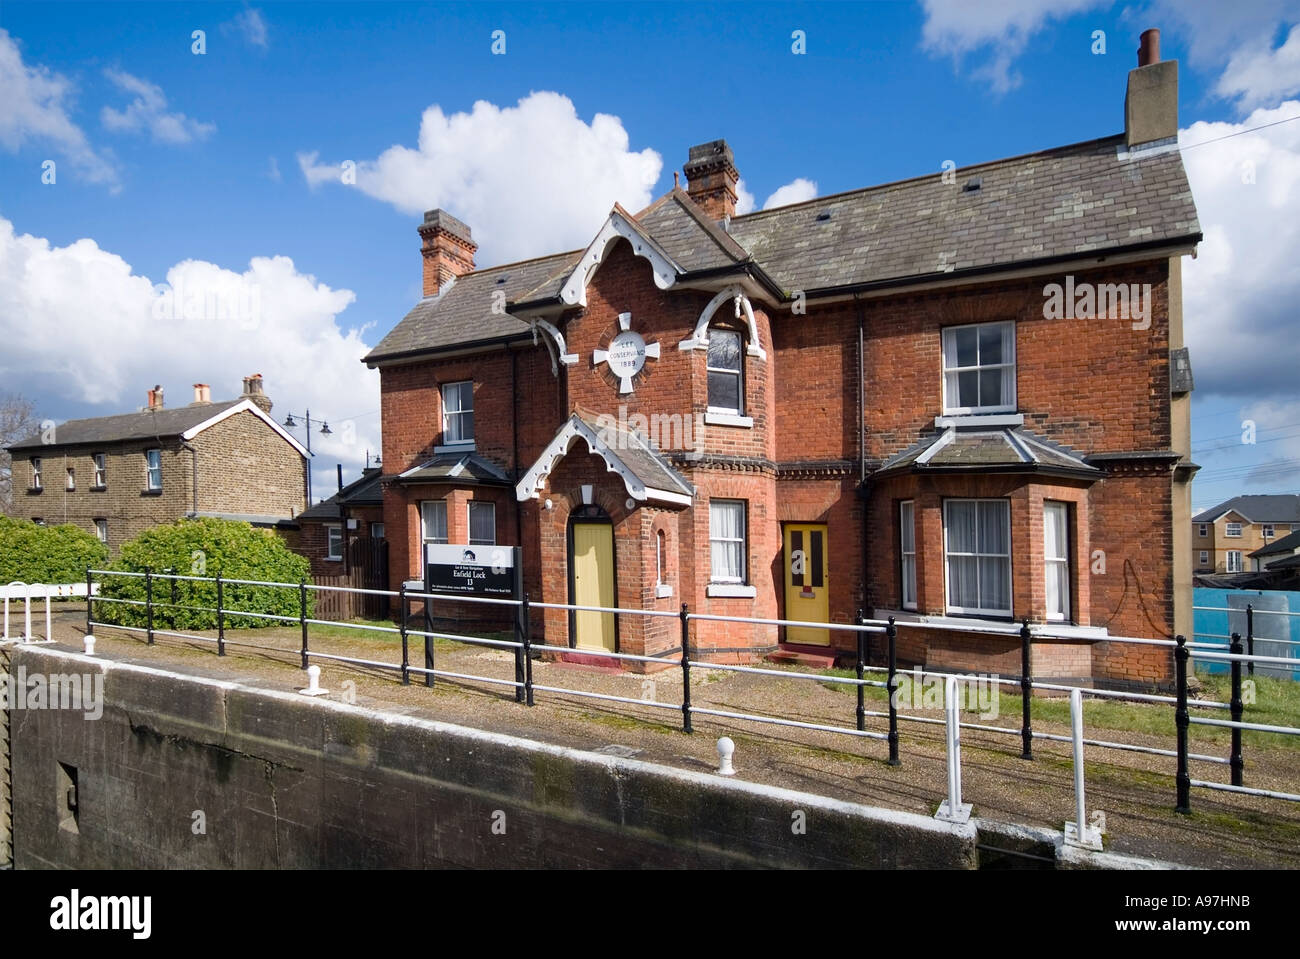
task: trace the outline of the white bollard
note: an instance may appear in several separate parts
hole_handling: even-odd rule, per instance
[[[719,758],[719,766],[717,774],[727,776],[734,775],[735,771],[732,760],[735,748],[734,742],[729,737],[720,737],[717,742],[717,751]]]
[[[308,688],[299,690],[301,694],[309,696],[319,696],[328,694],[328,690],[321,688],[319,684],[320,667],[316,665],[311,665],[307,667],[308,681]]]
[[[1064,823],[1065,844],[1096,850],[1103,848],[1100,830],[1088,824],[1085,813],[1084,759],[1082,694],[1080,689],[1074,688],[1070,694],[1071,732],[1073,755],[1076,821]]]
[[[948,796],[941,804],[935,815],[936,819],[954,823],[965,823],[969,821],[972,806],[961,801],[960,758],[960,711],[961,705],[957,678],[949,676],[945,682],[945,695],[948,789]]]
[[[87,656],[94,656],[96,639],[92,634],[86,634],[83,639],[85,654]]]

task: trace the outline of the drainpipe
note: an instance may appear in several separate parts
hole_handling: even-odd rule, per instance
[[[511,474],[516,484],[520,477],[518,430],[519,415],[518,404],[517,377],[517,367],[518,351],[511,349],[512,415],[512,467]],[[522,549],[522,512],[520,502],[515,498],[514,509],[516,520],[516,545]]]
[[[858,392],[857,412],[858,418],[857,440],[859,449],[859,467],[860,471],[858,495],[861,503],[862,521],[861,537],[862,565],[861,591],[864,608],[868,606],[869,598],[867,589],[869,548],[870,544],[869,527],[869,485],[867,479],[865,436],[865,377],[864,334],[865,320],[863,306],[859,296],[854,294],[858,323],[857,364]]]
[[[192,505],[191,518],[197,518],[198,492],[198,473],[197,450],[194,446],[187,441],[182,439],[180,444],[182,448],[190,452],[192,460]]]

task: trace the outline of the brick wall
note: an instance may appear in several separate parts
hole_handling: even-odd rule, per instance
[[[289,518],[305,510],[306,459],[300,453],[254,413],[244,410],[200,432],[191,443],[198,452],[199,512],[244,513]]]

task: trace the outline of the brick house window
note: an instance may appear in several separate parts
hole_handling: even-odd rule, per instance
[[[1199,554],[1199,562],[1202,567],[1209,565],[1209,552],[1203,549]]]
[[[461,444],[473,444],[475,437],[473,403],[473,381],[454,382],[442,385],[443,421],[443,441],[444,445]]]
[[[34,457],[30,460],[31,468],[31,489],[37,491],[42,490],[42,459],[39,457]]]
[[[1226,571],[1229,573],[1237,573],[1243,571],[1242,556],[1242,552],[1237,550],[1229,550],[1227,553],[1227,566]]]
[[[709,341],[707,353],[708,405],[710,411],[743,415],[744,390],[743,381],[743,346],[741,333],[725,329],[714,329],[709,332]]]
[[[421,503],[422,535],[422,543],[427,544],[448,544],[447,512],[445,500],[435,500]]]
[[[161,449],[150,449],[145,452],[147,472],[147,490],[152,491],[162,490]]]
[[[1225,527],[1225,535],[1228,537],[1238,538],[1242,536],[1242,524],[1239,522],[1228,522]]]
[[[1009,504],[1006,500],[967,499],[944,501],[944,528],[947,575],[947,608],[950,613],[1006,616],[1012,613]]]
[[[1262,534],[1264,538],[1271,538],[1275,536],[1274,526],[1271,524],[1265,524],[1262,528]]]
[[[75,467],[67,467],[66,472],[66,489],[70,491],[74,491],[76,487],[75,476]]]
[[[917,609],[917,597],[914,508],[914,502],[909,500],[899,503],[901,574],[901,596],[902,608],[912,610]]]
[[[94,519],[94,524],[97,537],[102,543],[107,543],[108,538],[107,521],[104,519]]]
[[[370,525],[370,535],[372,539],[385,539],[385,525],[381,522],[372,522]]]
[[[1012,321],[945,328],[942,333],[943,387],[944,414],[1014,412],[1016,407],[1015,346],[1015,326]]]
[[[1060,502],[1044,502],[1044,545],[1046,618],[1051,621],[1067,621],[1070,617],[1070,574],[1068,504]]]
[[[45,521],[40,517],[33,517],[32,520],[33,523],[38,526],[46,526]]]
[[[712,499],[709,504],[711,560],[711,581],[717,583],[746,584],[746,558],[747,554],[745,501]]]
[[[1201,537],[1207,537],[1209,534],[1209,525],[1204,523],[1200,523],[1198,530],[1198,535]]]
[[[468,506],[469,536],[469,545],[496,545],[496,527],[495,504],[490,502],[469,501]]]
[[[341,525],[332,524],[326,526],[327,542],[326,560],[339,561],[343,559],[343,533]]]
[[[106,458],[105,454],[99,453],[92,456],[94,467],[94,473],[93,488],[102,489],[106,488]]]

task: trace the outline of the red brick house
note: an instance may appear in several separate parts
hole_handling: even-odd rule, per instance
[[[360,552],[365,552],[385,540],[380,468],[368,466],[359,478],[346,485],[341,485],[337,493],[305,510],[296,517],[299,530],[292,546],[311,561],[311,571],[314,577],[332,577],[349,573],[351,564],[357,560],[355,544],[359,541],[369,541]],[[386,589],[386,584],[375,584]]]
[[[769,618],[848,623],[855,614],[972,625],[971,633],[903,628],[900,655],[915,663],[1018,673],[1018,644],[974,630],[1028,620],[1067,637],[1036,644],[1037,675],[1151,682],[1170,675],[1167,653],[1105,642],[1107,636],[1190,634],[1189,373],[1182,337],[1180,263],[1202,237],[1177,145],[1177,64],[1147,51],[1129,78],[1125,130],[1117,135],[737,217],[737,163],[725,140],[693,147],[678,187],[635,214],[616,205],[585,249],[478,270],[470,227],[437,209],[421,225],[425,296],[364,360],[381,371],[384,515],[394,584],[420,575],[423,542],[522,545],[526,585],[533,600]],[[672,657],[680,644],[676,620],[548,610],[535,622],[548,643]],[[825,630],[700,621],[691,642],[703,657],[746,661],[788,646],[852,647],[850,635]]]

